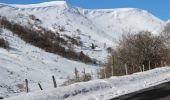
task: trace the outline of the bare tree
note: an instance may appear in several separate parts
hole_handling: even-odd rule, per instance
[[[146,31],[141,31],[141,32],[134,34],[129,33],[125,35],[123,35],[121,39],[119,41],[117,46],[115,50],[112,50],[111,55],[114,55],[114,75],[124,75],[126,74],[125,67],[124,67],[126,63],[126,68],[128,68],[128,74],[129,74],[140,71],[142,66],[144,66],[145,70],[147,70],[157,67],[161,67],[161,62],[162,62],[166,61],[167,53],[167,48],[164,42],[164,39],[160,36],[154,35],[150,32]],[[107,78],[111,76],[112,67],[110,66],[113,66],[113,61],[112,57],[109,57],[108,60],[107,64],[104,67],[107,74]]]
[[[134,64],[138,66],[145,65],[143,66],[148,66],[149,62],[150,63],[152,68],[155,63],[159,63],[158,66],[160,66],[161,62],[159,61],[163,61],[165,56],[166,56],[167,52],[166,51],[166,47],[164,43],[164,40],[160,37],[162,36],[156,36],[151,33],[146,31],[143,31],[136,34],[132,34],[124,35],[122,39],[119,43],[119,47],[117,48],[118,58],[123,64],[125,63],[129,66],[133,66]]]
[[[165,44],[168,48],[167,49],[168,55],[166,59],[168,60],[166,61],[169,66],[170,64],[170,23],[166,23],[168,24],[165,26],[163,31],[162,32],[161,36],[163,37]]]

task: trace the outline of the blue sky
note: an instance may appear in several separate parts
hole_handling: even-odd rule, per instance
[[[164,20],[166,20],[170,19],[170,0],[66,0],[68,3],[74,6],[78,6],[78,7],[94,9],[101,8],[105,8],[103,9],[110,8],[127,8],[127,7],[144,9],[150,12],[154,15]],[[53,0],[0,0],[1,3],[19,4],[28,4],[44,2],[49,1],[55,1]]]

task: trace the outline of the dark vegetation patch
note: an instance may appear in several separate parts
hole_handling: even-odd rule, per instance
[[[152,69],[159,67],[167,66],[169,64],[170,58],[170,49],[166,44],[168,39],[164,38],[168,36],[167,35],[163,37],[164,36],[158,35],[154,35],[150,32],[146,31],[142,31],[135,34],[133,33],[128,33],[122,36],[122,37],[119,41],[116,48],[114,49],[109,48],[108,50],[110,54],[108,57],[108,61],[104,66],[99,73],[99,76],[100,74],[101,78],[104,78],[116,75],[121,75],[130,74],[142,71],[144,71]]]
[[[69,49],[65,49],[64,45],[65,46],[68,46],[68,41],[62,38],[61,37],[59,33],[55,33],[51,31],[45,29],[41,27],[40,28],[42,29],[38,30],[34,30],[36,29],[26,27],[14,22],[8,21],[6,17],[0,17],[0,23],[1,27],[5,28],[13,32],[13,34],[15,34],[17,35],[26,42],[31,44],[44,50],[48,52],[57,54],[63,57],[73,60],[80,61],[86,63],[92,63],[92,59],[86,55],[82,52],[76,52],[73,50]],[[72,38],[68,36],[66,36],[73,44],[77,45],[81,45],[81,43],[75,39]]]
[[[5,48],[3,49],[8,49],[9,50],[10,46],[9,48],[9,44],[7,40],[6,42],[3,38],[0,38],[0,47]]]

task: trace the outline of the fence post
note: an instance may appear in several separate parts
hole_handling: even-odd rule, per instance
[[[104,76],[106,79],[106,70],[104,66]]]
[[[86,77],[86,72],[84,67],[82,72],[84,75],[84,77],[83,81],[85,81]]]
[[[125,67],[126,75],[128,75],[127,63],[126,65],[125,63]]]
[[[149,60],[149,70],[151,70],[151,63],[150,65],[151,62]]]
[[[55,89],[57,86],[57,84],[54,76],[52,76],[54,87]]]
[[[79,82],[80,81],[79,76],[79,74],[77,68],[75,66],[75,73],[76,81]]]
[[[93,71],[91,69],[91,79],[95,78],[94,77]]]
[[[29,92],[28,85],[28,81],[29,80],[25,79],[26,85],[26,92],[28,93]]]
[[[113,54],[112,56],[112,68],[111,66],[112,72],[112,76],[114,76],[114,72],[115,62],[115,58]]]
[[[38,85],[41,91],[42,89],[43,91],[41,84],[39,82]]]
[[[95,70],[97,71],[97,79],[100,79],[100,73],[101,73],[100,69]]]
[[[111,66],[112,75],[112,77],[114,73],[113,72],[113,66]]]
[[[139,66],[140,72],[142,72],[142,68],[143,67]]]
[[[145,67],[143,63],[143,73],[145,71]]]
[[[155,62],[155,69],[157,65],[156,64]]]
[[[164,66],[167,66],[167,64],[168,63],[164,62]]]

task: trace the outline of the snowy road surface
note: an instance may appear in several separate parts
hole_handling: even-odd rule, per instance
[[[125,95],[115,98],[111,99],[112,100],[170,100],[170,82],[166,82],[168,83],[164,83],[156,86],[151,87],[147,89],[146,89],[136,92]]]

